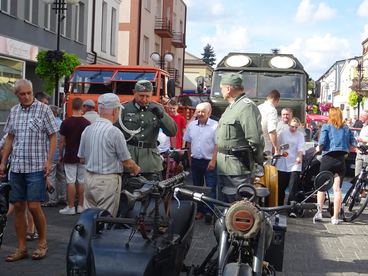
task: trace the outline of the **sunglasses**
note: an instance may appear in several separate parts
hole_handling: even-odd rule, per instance
[[[299,126],[295,126],[289,125],[290,128],[297,129],[298,127]]]

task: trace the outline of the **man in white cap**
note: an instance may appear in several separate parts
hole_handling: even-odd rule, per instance
[[[99,119],[99,115],[95,110],[95,103],[93,100],[89,99],[88,99],[83,102],[83,109],[84,113],[83,117],[85,118],[92,123],[94,123],[95,122],[98,117]]]
[[[84,208],[89,208],[96,207],[108,210],[113,216],[117,215],[119,204],[121,188],[121,175],[123,171],[123,167],[129,170],[132,175],[137,175],[140,171],[140,167],[132,160],[126,144],[124,136],[120,130],[112,124],[118,120],[120,112],[121,104],[118,96],[112,93],[106,93],[98,97],[98,105],[100,116],[95,123],[86,128],[82,134],[78,155],[82,162],[84,161],[86,168],[84,202]]]

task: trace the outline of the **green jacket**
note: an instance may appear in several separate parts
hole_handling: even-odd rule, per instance
[[[221,153],[221,149],[229,150],[237,146],[251,145],[253,152],[253,157],[255,162],[262,164],[263,162],[263,158],[264,140],[262,134],[261,119],[261,115],[256,105],[243,94],[236,98],[235,102],[228,106],[219,121],[217,132],[217,141],[219,152],[217,158],[218,175],[230,175],[232,176],[250,174],[251,170],[250,168],[246,168],[238,158],[232,155]]]
[[[123,130],[119,120],[116,125],[123,133],[127,141],[128,150],[131,154],[132,158],[141,168],[141,173],[156,173],[162,171],[163,167],[162,164],[162,160],[157,148],[157,139],[160,127],[166,135],[170,137],[175,137],[177,130],[177,126],[173,119],[164,111],[164,118],[158,119],[150,110],[140,108],[133,100],[123,105],[121,116],[121,120],[124,126],[129,130],[137,130],[141,127],[140,131],[132,136],[132,135]],[[151,144],[151,147],[140,147],[128,144],[133,142],[134,143],[141,142]],[[152,102],[148,105],[159,105],[156,103]],[[162,108],[160,104],[160,108]]]

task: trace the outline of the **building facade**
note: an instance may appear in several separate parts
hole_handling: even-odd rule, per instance
[[[205,90],[202,92],[206,93],[211,87],[213,68],[205,63],[203,60],[187,52],[185,54],[184,70],[184,74],[183,93],[198,93],[197,86],[203,85],[202,89]]]
[[[175,80],[176,96],[182,91],[183,87],[184,64],[186,21],[187,8],[183,0],[128,0],[122,2],[120,6],[120,12],[118,62],[124,65],[145,65],[158,66],[166,70],[170,73],[170,77]],[[160,57],[157,61],[151,58],[154,53]],[[169,60],[164,58],[171,55]]]
[[[17,79],[26,78],[32,81],[35,92],[42,91],[42,80],[38,78],[35,72],[37,54],[42,50],[57,50],[58,22],[60,22],[60,34],[59,50],[77,55],[83,64],[90,63],[118,64],[118,37],[119,15],[121,0],[1,0],[0,5],[0,24],[5,27],[0,29],[0,133],[8,115],[10,108],[18,102],[12,90],[13,85]],[[67,4],[59,6],[55,4],[64,2]],[[63,91],[61,81],[59,90]],[[58,12],[60,12],[60,21],[58,19]]]
[[[2,129],[10,109],[17,101],[13,93],[13,85],[17,79],[26,78],[32,81],[35,92],[42,91],[42,81],[35,75],[35,69],[37,61],[36,57],[39,51],[48,49],[55,50],[57,46],[57,16],[52,8],[52,4],[48,4],[47,1],[37,0],[2,0],[0,6],[0,23],[2,27],[0,31],[0,131]],[[76,5],[66,5],[65,16],[60,27],[60,50],[78,55],[82,60],[86,60],[87,14],[87,0],[82,0]]]

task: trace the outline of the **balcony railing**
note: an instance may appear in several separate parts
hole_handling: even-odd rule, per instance
[[[156,18],[155,21],[155,28],[154,30],[156,34],[162,37],[169,38],[173,37],[172,25],[169,19],[165,18]]]
[[[181,32],[173,32],[172,43],[173,46],[177,48],[183,48],[185,47],[184,38],[184,34]]]
[[[180,79],[179,70],[178,70],[174,68],[168,68],[168,71],[170,75],[170,79],[173,79],[174,80],[176,84],[180,84]]]

